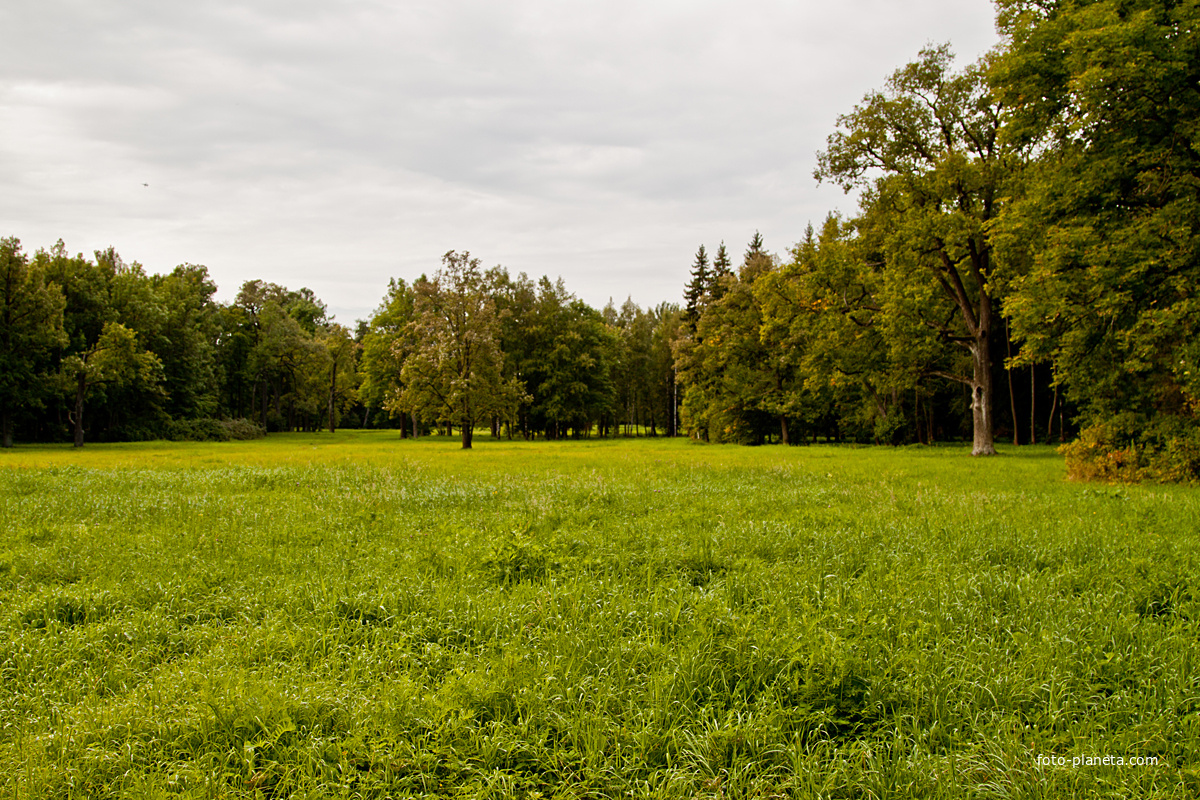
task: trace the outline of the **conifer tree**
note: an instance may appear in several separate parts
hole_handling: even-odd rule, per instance
[[[765,254],[763,237],[757,229],[749,245],[744,257],[744,263],[749,264],[757,257]]]
[[[723,240],[719,246],[714,260],[709,292],[713,300],[719,299],[725,292],[726,288],[725,282],[727,277],[732,275],[732,264]]]
[[[700,314],[700,309],[709,290],[712,275],[705,246],[701,244],[698,249],[692,269],[692,279],[688,284],[685,291],[685,301],[686,317],[688,321],[694,323]]]

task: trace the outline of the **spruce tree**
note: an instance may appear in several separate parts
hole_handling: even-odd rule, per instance
[[[714,260],[709,292],[711,299],[715,300],[720,298],[725,292],[724,279],[732,274],[731,263],[723,240],[719,246]]]
[[[686,307],[685,316],[688,321],[693,322],[698,318],[701,306],[709,290],[713,276],[710,271],[708,258],[705,246],[701,244],[698,249],[691,272],[692,278],[685,289],[685,301]]]
[[[763,247],[763,239],[760,232],[757,229],[749,245],[744,257],[744,264],[750,264],[757,257],[765,254]]]

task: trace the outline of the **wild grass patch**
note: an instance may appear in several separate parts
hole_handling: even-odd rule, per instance
[[[1200,736],[1200,494],[1182,487],[1086,487],[1064,482],[1062,462],[1047,448],[1024,448],[980,461],[957,449],[711,448],[670,441],[523,444],[480,440],[468,455],[446,442],[353,433],[343,436],[281,436],[235,444],[128,445],[72,451],[17,447],[0,473],[0,787],[13,797],[798,796],[1192,797]],[[1037,755],[1156,756],[1154,767],[1047,767]]]

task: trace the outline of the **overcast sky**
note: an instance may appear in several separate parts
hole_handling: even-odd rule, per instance
[[[17,236],[29,252],[62,238],[73,254],[114,245],[125,259],[162,273],[183,262],[206,264],[227,301],[252,277],[314,290],[344,324],[368,316],[384,294],[388,279],[434,272],[446,250],[468,250],[487,265],[564,279],[569,290],[595,306],[631,295],[641,306],[679,300],[697,244],[726,242],[737,261],[756,228],[781,255],[830,210],[854,211],[854,200],[812,179],[816,155],[842,115],[927,44],[951,41],[961,63],[972,62],[998,41],[988,0],[686,1],[481,0],[213,0],[192,4],[144,0],[17,0],[0,5],[0,236]]]

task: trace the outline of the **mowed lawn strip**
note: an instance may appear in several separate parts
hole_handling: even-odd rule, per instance
[[[965,448],[733,447],[658,439],[525,443],[477,438],[472,452],[447,439],[400,440],[394,432],[344,432],[231,443],[19,447],[0,456],[0,795],[16,797],[403,797],[407,796],[680,797],[1194,797],[1200,780],[1200,491],[1178,487],[1067,484],[1061,459],[1048,447],[1007,448],[995,459],[973,459]],[[1124,765],[1089,763],[1109,755]]]

